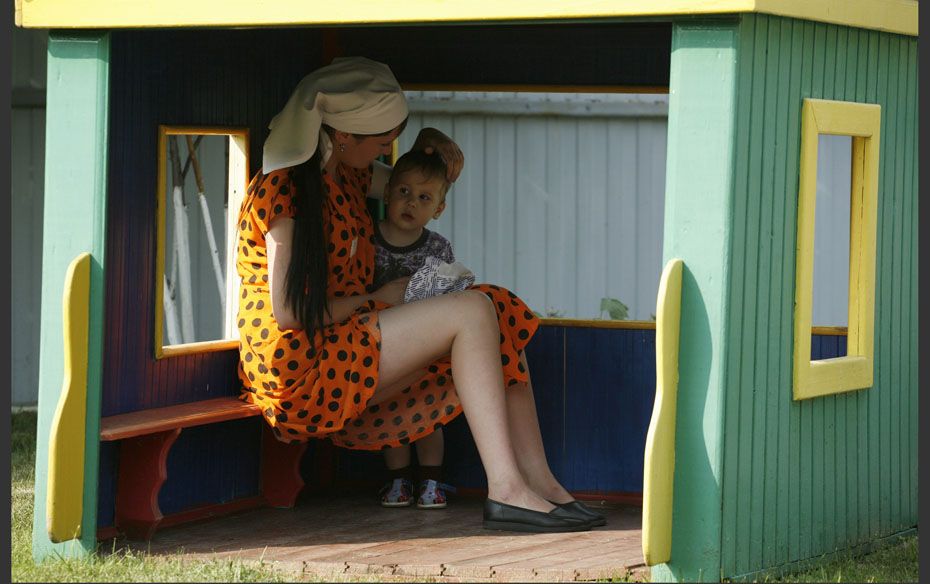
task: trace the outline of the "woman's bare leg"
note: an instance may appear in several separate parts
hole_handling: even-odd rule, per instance
[[[488,478],[488,498],[512,505],[547,512],[554,506],[530,488],[520,471],[511,441],[500,358],[499,341],[500,332],[495,311],[489,299],[482,292],[466,291],[440,296],[383,310],[379,315],[382,340],[378,388],[370,404],[380,403],[393,396],[382,388],[395,388],[398,381],[442,356],[451,353],[455,385]]]
[[[553,475],[546,458],[537,415],[531,380],[525,383],[519,383],[507,388],[506,393],[507,410],[511,441],[515,450],[521,454],[517,459],[522,474],[531,488],[539,495],[555,503],[567,503],[574,499],[562,486]],[[521,362],[528,372],[525,355],[521,354]]]

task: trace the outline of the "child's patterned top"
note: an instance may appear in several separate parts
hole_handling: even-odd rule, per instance
[[[425,262],[427,257],[433,256],[447,263],[453,263],[455,260],[451,243],[441,235],[424,228],[421,237],[413,244],[403,247],[397,247],[389,244],[384,238],[379,228],[376,224],[374,241],[376,250],[375,263],[375,276],[372,290],[377,290],[386,283],[401,277],[413,275]]]

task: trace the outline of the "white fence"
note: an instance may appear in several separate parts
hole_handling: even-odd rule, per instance
[[[454,93],[410,92],[411,117],[399,144],[401,153],[408,149],[422,126],[434,126],[456,139],[467,159],[463,174],[450,192],[445,213],[429,226],[451,239],[458,259],[475,272],[479,280],[506,286],[522,297],[536,312],[574,318],[599,318],[602,297],[616,298],[629,307],[629,318],[649,320],[653,314],[660,273],[665,180],[667,95],[515,93]]]

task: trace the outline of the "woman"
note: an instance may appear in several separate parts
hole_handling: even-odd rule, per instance
[[[375,158],[390,154],[392,143],[405,127],[408,112],[403,92],[387,66],[362,58],[339,59],[303,78],[283,110],[272,120],[263,153],[263,168],[251,182],[239,216],[238,270],[243,282],[240,303],[240,377],[244,386],[243,399],[260,405],[279,440],[298,441],[323,437],[347,448],[380,449],[423,439],[464,411],[489,480],[484,527],[525,531],[579,531],[604,522],[602,517],[573,499],[552,475],[545,458],[523,349],[539,324],[536,318],[514,294],[492,285],[403,305],[405,278],[372,290],[374,251],[372,222],[364,204],[366,195],[381,195],[386,175]],[[427,128],[418,135],[413,149],[437,149],[447,162],[450,181],[456,179],[464,163],[460,150],[447,136]]]

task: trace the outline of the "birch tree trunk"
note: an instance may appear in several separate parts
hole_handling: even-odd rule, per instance
[[[162,344],[172,345],[181,343],[180,330],[180,325],[178,319],[175,284],[177,280],[177,252],[173,244],[171,247],[171,273],[169,277],[168,272],[168,264],[165,265],[165,272],[163,275],[163,292],[162,299],[164,324],[166,329],[166,333]]]
[[[198,198],[200,203],[205,230],[210,249],[213,269],[221,305],[225,307],[226,303],[225,294],[225,280],[220,260],[208,202],[206,196],[200,165],[196,153],[196,147],[190,135],[186,135],[189,156],[193,166],[198,190]]]
[[[163,309],[165,322],[167,329],[167,344],[173,345],[181,343],[178,318],[174,296],[174,292],[169,286],[167,278],[163,279]]]
[[[170,135],[168,143],[173,172],[172,198],[174,223],[174,243],[178,261],[178,278],[175,286],[176,292],[175,298],[180,308],[180,316],[182,343],[187,343],[195,341],[192,308],[193,300],[192,296],[188,208],[184,199],[183,186],[184,180],[181,170],[181,166],[176,137]]]

